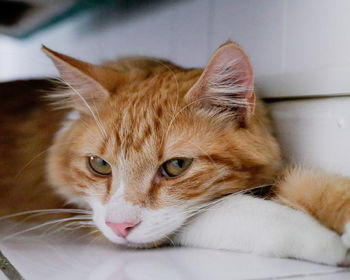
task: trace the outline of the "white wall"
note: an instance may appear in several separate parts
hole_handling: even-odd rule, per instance
[[[55,74],[54,68],[39,50],[41,42],[59,51],[93,62],[98,62],[104,59],[112,59],[119,55],[136,54],[164,57],[186,66],[204,66],[209,56],[221,43],[230,38],[243,46],[250,56],[256,72],[257,87],[264,96],[281,96],[333,94],[350,93],[350,31],[350,1],[345,0],[197,0],[170,1],[166,4],[152,5],[128,16],[108,10],[100,10],[83,14],[65,21],[24,40],[13,39],[0,35],[0,80],[6,80]]]
[[[269,104],[270,109],[275,122],[276,132],[283,151],[285,155],[290,162],[301,163],[305,165],[329,170],[338,173],[350,176],[350,140],[350,97],[346,96],[342,97],[334,97],[313,99],[281,101]]]

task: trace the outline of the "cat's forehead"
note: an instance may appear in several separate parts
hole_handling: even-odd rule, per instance
[[[156,106],[161,106],[165,109],[168,109],[174,105],[174,103],[181,101],[188,90],[190,85],[194,83],[196,79],[191,79],[190,83],[186,77],[185,73],[179,72],[176,73],[172,71],[173,72],[166,72],[154,74],[142,80],[128,81],[121,85],[111,97],[117,106],[125,106],[120,109],[126,108],[129,112],[133,112],[133,109],[147,110],[154,110]]]
[[[157,157],[162,157],[162,150],[166,137],[172,134],[183,118],[186,113],[183,108],[187,105],[183,98],[192,85],[196,82],[196,78],[192,75],[191,79],[182,73],[165,72],[163,73],[151,76],[141,81],[127,83],[121,86],[115,94],[113,94],[107,104],[108,108],[102,108],[102,113],[112,129],[115,137],[114,145],[124,150],[126,154],[132,154],[132,152],[140,152],[145,149],[149,151],[157,150]]]

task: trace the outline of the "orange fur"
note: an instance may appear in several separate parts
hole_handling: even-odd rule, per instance
[[[340,233],[343,233],[347,222],[350,222],[350,178],[328,173],[324,171],[310,169],[298,167],[294,167],[285,171],[282,177],[276,185],[277,202],[278,201],[292,207],[309,213],[327,227]]]

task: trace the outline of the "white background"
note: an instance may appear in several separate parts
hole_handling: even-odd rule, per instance
[[[186,66],[204,66],[210,55],[217,47],[228,39],[232,39],[243,46],[251,58],[256,74],[257,87],[263,96],[290,96],[301,95],[346,94],[350,92],[350,15],[350,1],[345,0],[188,0],[155,3],[138,9],[128,14],[108,8],[87,12],[68,19],[22,40],[0,36],[0,81],[56,74],[53,67],[40,51],[40,45],[43,43],[56,50],[95,63],[122,55],[149,55],[167,58]]]

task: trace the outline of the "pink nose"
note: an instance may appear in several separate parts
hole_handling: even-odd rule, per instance
[[[123,238],[124,238],[128,235],[130,231],[137,223],[130,222],[116,223],[106,221],[106,225],[110,227],[117,235]]]

